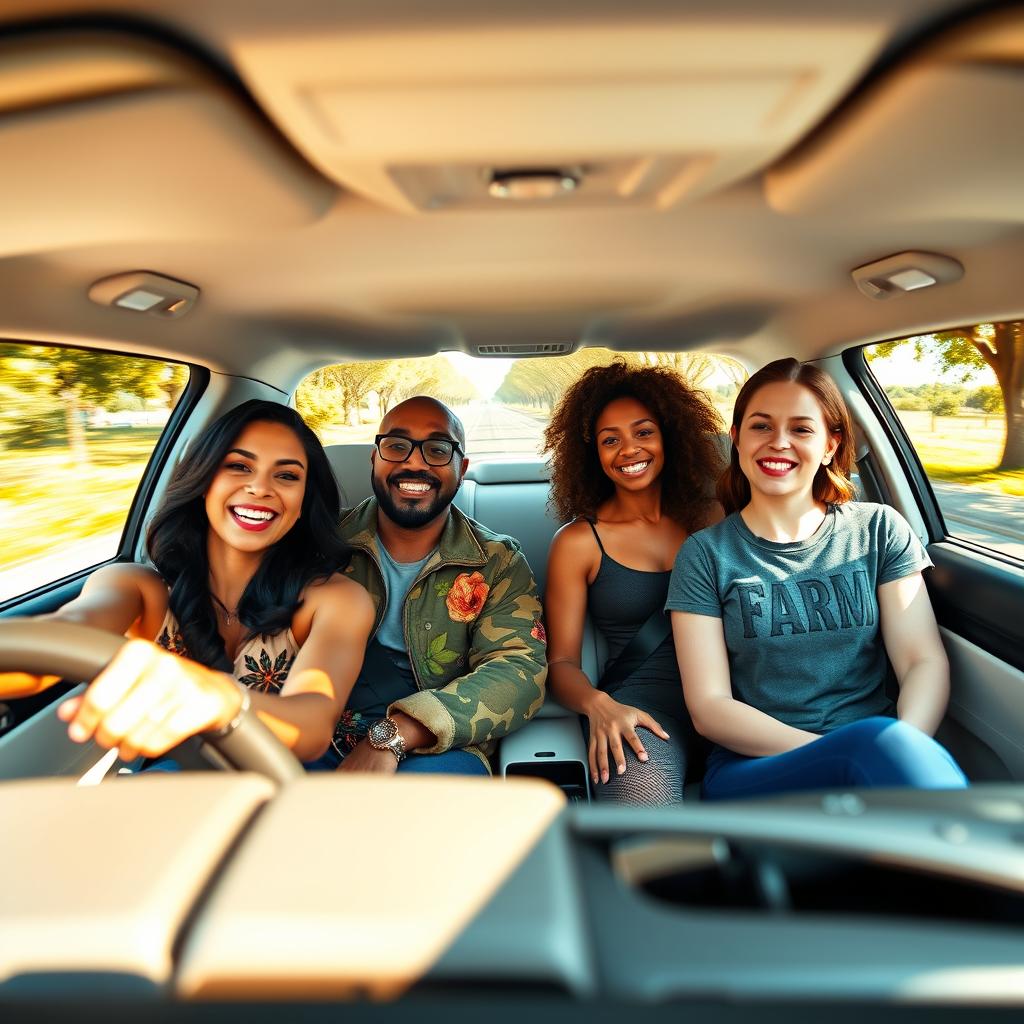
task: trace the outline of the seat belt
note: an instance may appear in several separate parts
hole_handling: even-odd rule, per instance
[[[661,608],[657,608],[638,629],[616,659],[606,666],[597,685],[601,689],[605,690],[626,678],[642,665],[671,633],[671,624],[668,616]]]

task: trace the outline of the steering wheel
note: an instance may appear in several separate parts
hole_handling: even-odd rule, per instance
[[[91,681],[112,659],[126,640],[94,628],[74,624],[26,619],[0,620],[0,671],[18,671],[41,675],[58,675],[63,678]],[[259,773],[282,785],[303,776],[304,771],[299,761],[258,718],[251,709],[242,718],[237,728],[225,737],[200,736],[201,741],[211,747],[235,770]]]

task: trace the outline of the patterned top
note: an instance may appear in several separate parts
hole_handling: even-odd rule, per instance
[[[286,679],[300,647],[289,629],[274,635],[263,634],[255,636],[244,642],[235,655],[232,674],[237,681],[260,692],[279,693]],[[172,653],[185,657],[189,656],[182,637],[179,626],[172,612],[168,610],[155,643]]]

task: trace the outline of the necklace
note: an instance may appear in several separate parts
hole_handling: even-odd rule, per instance
[[[237,615],[238,611],[237,607],[233,609],[228,609],[226,605],[210,590],[210,596],[220,610],[224,618],[225,625],[229,626],[237,621]]]

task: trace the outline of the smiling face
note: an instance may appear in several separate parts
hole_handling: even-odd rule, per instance
[[[595,442],[602,469],[617,487],[630,491],[640,491],[652,484],[660,477],[664,464],[664,453],[661,429],[652,412],[642,403],[633,397],[624,397],[613,400],[603,408],[595,423]]]
[[[750,483],[752,496],[789,497],[805,494],[810,501],[814,479],[821,466],[830,463],[840,439],[828,430],[820,403],[809,389],[793,381],[781,381],[764,385],[751,396],[738,429],[734,427],[732,433],[741,471]]]
[[[305,452],[299,439],[291,429],[279,423],[258,421],[248,424],[231,445],[204,496],[205,510],[212,533],[230,548],[248,552],[262,552],[284,537],[299,518],[305,493],[307,469]]]
[[[457,493],[469,461],[456,450],[447,466],[428,465],[423,458],[422,448],[415,446],[405,462],[386,462],[375,449],[371,457],[371,483],[381,510],[392,522],[405,529],[418,529],[426,526],[445,513]],[[381,423],[379,433],[395,435],[417,441],[432,439],[455,442],[463,452],[465,443],[457,422],[453,422],[444,405],[426,399],[411,399],[392,409]]]

